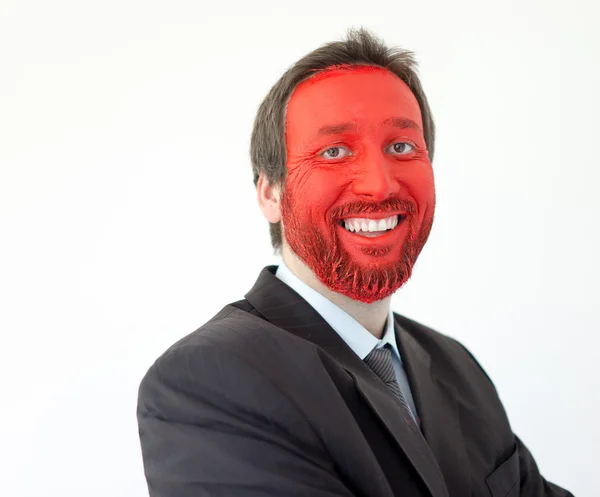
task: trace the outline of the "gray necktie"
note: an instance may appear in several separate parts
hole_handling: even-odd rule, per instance
[[[400,389],[396,376],[393,364],[392,351],[389,344],[385,344],[383,348],[375,348],[368,354],[364,361],[373,371],[386,385],[400,404],[406,411],[406,413],[410,415],[410,419],[416,424],[411,410],[407,403],[405,398]]]

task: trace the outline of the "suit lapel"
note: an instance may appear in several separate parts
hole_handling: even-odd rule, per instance
[[[458,405],[455,388],[432,371],[431,356],[413,336],[405,330],[411,326],[408,319],[395,315],[397,341],[410,384],[412,393],[421,419],[422,432],[442,471],[450,495],[470,495],[470,486],[468,477],[470,468],[463,435],[460,427]]]
[[[359,391],[367,403],[378,416],[401,449],[411,462],[434,497],[448,497],[448,492],[439,467],[430,449],[409,414],[402,412],[400,407],[382,382],[362,374],[362,371],[347,369],[354,377]]]
[[[396,402],[383,383],[346,344],[313,308],[293,290],[278,279],[274,274],[277,266],[269,266],[263,270],[252,290],[246,295],[246,299],[252,304],[263,317],[273,324],[287,331],[312,342],[326,351],[344,367],[353,378],[360,394],[383,423],[399,447],[404,452],[415,468],[434,497],[447,497],[448,493],[439,467],[429,446],[408,415],[404,418]]]

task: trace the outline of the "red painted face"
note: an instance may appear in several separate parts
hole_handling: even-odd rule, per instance
[[[409,279],[415,262],[429,235],[432,226],[435,203],[433,171],[426,148],[419,105],[407,85],[392,73],[382,68],[357,66],[328,69],[301,83],[293,93],[288,105],[286,118],[287,176],[281,199],[281,211],[285,238],[293,252],[311,268],[322,283],[332,290],[357,300],[369,303],[388,297]]]

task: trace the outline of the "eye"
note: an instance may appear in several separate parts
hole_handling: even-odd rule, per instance
[[[345,157],[351,155],[351,153],[346,147],[338,146],[334,146],[336,147],[331,147],[318,154],[328,159],[336,159]],[[344,153],[345,150],[345,155]]]
[[[411,144],[404,142],[396,142],[388,147],[388,151],[389,149],[393,154],[400,155],[404,155],[409,153],[414,150],[414,148]]]

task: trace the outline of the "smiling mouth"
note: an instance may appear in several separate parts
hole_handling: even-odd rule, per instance
[[[360,218],[360,217],[347,218],[339,221],[338,224],[346,230],[356,235],[366,237],[374,237],[381,236],[386,233],[395,229],[399,226],[406,217],[405,215],[394,215],[385,218],[379,219]]]

